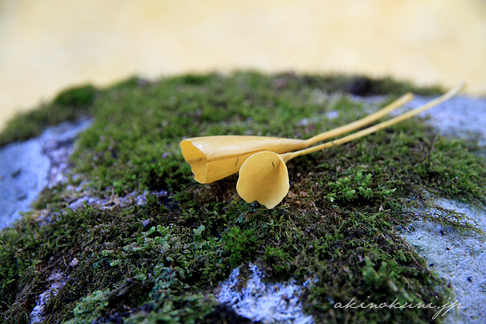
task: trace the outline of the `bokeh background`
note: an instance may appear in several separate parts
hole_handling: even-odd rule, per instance
[[[450,87],[467,80],[469,95],[482,96],[486,95],[486,0],[480,0],[238,0],[102,0],[0,0],[0,128],[16,112],[32,109],[41,102],[50,100],[61,90],[69,86],[91,83],[98,86],[107,86],[128,77],[136,75],[149,78],[187,73],[222,72],[251,69],[269,73],[287,71],[306,73],[333,73],[360,74],[376,77],[390,76],[420,85],[438,85]]]

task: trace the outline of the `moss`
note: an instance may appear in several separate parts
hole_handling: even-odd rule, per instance
[[[234,267],[252,262],[264,268],[268,281],[295,280],[313,282],[303,295],[305,311],[314,315],[317,322],[338,322],[423,323],[431,321],[434,311],[426,309],[342,311],[333,307],[338,303],[357,302],[407,302],[443,305],[451,292],[426,266],[424,262],[396,233],[395,227],[418,217],[406,211],[418,203],[431,205],[435,196],[471,201],[477,205],[485,203],[486,164],[475,143],[441,137],[416,118],[352,143],[291,161],[288,165],[291,189],[284,202],[272,210],[242,201],[236,193],[236,175],[209,185],[196,184],[177,146],[183,137],[225,134],[269,135],[307,138],[320,132],[352,121],[366,114],[370,107],[345,94],[357,80],[351,77],[333,76],[266,75],[239,72],[231,75],[189,75],[150,83],[134,78],[97,93],[94,101],[85,101],[83,95],[62,102],[90,102],[84,109],[95,118],[94,125],[80,136],[77,148],[72,158],[78,178],[72,184],[84,183],[84,191],[75,194],[67,192],[63,186],[45,190],[32,212],[0,235],[0,279],[0,313],[6,323],[25,323],[38,295],[46,289],[48,276],[55,268],[68,275],[69,279],[59,295],[51,299],[46,308],[46,323],[84,323],[121,319],[130,323],[202,323],[217,312],[214,292],[219,282],[226,279]],[[85,194],[115,199],[128,193],[163,189],[169,191],[169,197],[148,196],[145,204],[138,206],[87,207],[72,211],[67,208],[73,197]],[[366,80],[368,89],[360,94],[382,94],[389,91],[388,102],[407,90],[428,94],[436,93],[434,89],[413,89],[410,85],[388,80]],[[452,213],[434,219],[469,231],[472,227],[462,215]],[[50,214],[53,222],[40,226],[36,220],[38,213]],[[328,111],[338,111],[340,117],[332,120],[326,117]],[[61,102],[55,102],[40,109],[53,110]],[[75,258],[80,262],[74,267],[68,265]],[[309,123],[299,123],[306,117]]]
[[[37,109],[21,114],[16,115],[12,120],[8,121],[4,129],[0,134],[0,147],[15,141],[25,140],[40,135],[46,127],[56,125],[64,121],[75,120],[85,116],[91,116],[90,108],[95,101],[98,90],[90,85],[77,87],[68,89],[62,92],[54,99],[52,103],[44,103]]]
[[[89,107],[94,103],[97,91],[92,85],[87,85],[83,86],[77,87],[67,89],[60,93],[53,101],[54,105],[66,106],[85,107]]]
[[[242,262],[245,259],[252,256],[257,250],[260,250],[259,238],[255,236],[257,234],[254,230],[250,229],[245,231],[240,229],[239,227],[234,227],[227,230],[223,235],[222,239],[225,244],[225,248],[226,252],[230,255],[229,263],[231,268],[238,267]]]

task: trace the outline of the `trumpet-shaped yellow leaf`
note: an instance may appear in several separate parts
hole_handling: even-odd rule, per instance
[[[289,182],[288,171],[285,163],[279,154],[267,151],[263,151],[254,154],[247,159],[241,167],[239,177],[237,184],[237,189],[238,193],[245,201],[250,202],[256,201],[270,209],[273,208],[282,201],[289,191]]]
[[[354,122],[320,134],[306,140],[291,139],[270,137],[248,136],[220,136],[200,137],[183,140],[180,144],[183,156],[190,165],[195,176],[195,180],[201,183],[210,183],[228,176],[237,172],[245,160],[253,154],[262,151],[269,151],[277,153],[284,153],[302,149],[310,146],[318,142],[359,128],[379,119],[412,99],[413,95],[408,93],[382,109],[372,114]]]
[[[243,163],[247,158],[256,153],[262,151],[271,151],[277,153],[284,153],[304,148],[308,146],[307,141],[295,139],[291,139],[259,136],[210,136],[193,138],[183,140],[180,144],[183,156],[190,165],[195,176],[195,180],[201,183],[211,183],[238,172]]]

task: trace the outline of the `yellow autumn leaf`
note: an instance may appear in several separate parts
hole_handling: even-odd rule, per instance
[[[200,137],[183,140],[180,144],[183,155],[185,159],[190,165],[195,176],[195,180],[201,183],[211,183],[238,172],[244,161],[250,156],[259,151],[272,151],[278,153],[283,153],[300,149],[307,147],[305,140],[290,139],[258,136],[210,136],[208,137]]]
[[[276,153],[268,151],[262,151],[254,154],[245,161],[240,170],[240,174],[237,184],[237,189],[238,193],[245,201],[250,202],[257,201],[269,209],[273,208],[280,203],[287,194],[289,190],[289,180],[288,171],[285,163],[280,155]]]
[[[247,158],[256,153],[262,151],[269,151],[277,153],[283,153],[298,150],[309,147],[317,142],[349,132],[371,123],[385,116],[389,113],[412,99],[413,95],[409,93],[380,110],[357,121],[320,134],[309,139],[305,140],[258,136],[214,136],[190,138],[183,140],[180,144],[182,153],[185,159],[190,165],[195,176],[195,180],[201,183],[211,183],[238,172],[240,168]]]

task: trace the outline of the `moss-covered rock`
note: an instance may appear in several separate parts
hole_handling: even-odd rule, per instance
[[[45,323],[85,323],[107,320],[115,314],[129,323],[202,323],[212,318],[217,306],[214,293],[218,283],[227,278],[234,267],[252,262],[266,271],[268,281],[297,280],[314,282],[302,295],[305,312],[314,316],[316,322],[428,323],[436,312],[432,309],[357,309],[351,313],[333,307],[338,303],[392,301],[441,305],[451,293],[445,283],[428,270],[422,258],[405,243],[395,230],[395,226],[407,223],[416,216],[408,212],[413,204],[431,202],[425,194],[485,203],[486,161],[476,154],[477,144],[441,137],[425,124],[415,119],[353,142],[291,161],[288,165],[291,187],[289,195],[275,209],[269,210],[255,203],[248,204],[237,195],[235,175],[209,185],[196,184],[179,150],[179,142],[184,137],[228,134],[262,135],[305,138],[358,119],[377,107],[371,103],[366,104],[348,95],[356,79],[337,76],[262,75],[257,73],[237,73],[230,75],[193,75],[164,79],[151,83],[134,79],[97,92],[95,96],[60,99],[39,109],[48,114],[74,102],[76,109],[54,121],[75,117],[80,99],[85,105],[84,111],[95,118],[93,126],[81,135],[72,158],[75,176],[70,185],[80,186],[81,191],[70,191],[65,184],[45,191],[32,212],[20,222],[0,233],[0,310],[3,321],[10,323],[25,323],[40,292],[45,290],[47,278],[54,269],[68,275],[66,286],[47,303]],[[389,102],[407,90],[434,95],[437,90],[419,89],[389,80],[369,80],[365,94],[384,94]],[[90,206],[70,211],[69,203],[83,196],[112,197],[110,206]],[[35,124],[37,130],[47,124],[32,113],[15,119],[4,134],[23,122]],[[135,192],[148,192],[145,204],[120,204],[117,198]],[[437,219],[467,230],[473,227],[459,216]],[[52,222],[40,226],[35,215],[40,212],[52,214]],[[2,135],[2,143],[24,138],[28,135]],[[158,197],[149,193],[165,189],[171,195]],[[338,111],[339,118],[326,118],[330,111]]]

